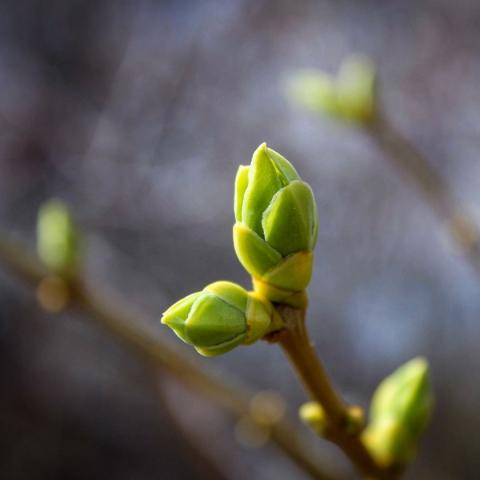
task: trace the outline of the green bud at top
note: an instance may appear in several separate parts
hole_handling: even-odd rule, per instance
[[[37,248],[38,254],[43,263],[52,271],[61,275],[66,275],[73,274],[78,268],[80,252],[79,235],[73,221],[67,206],[62,202],[57,200],[51,200],[42,205],[38,213],[37,226]]]
[[[374,119],[376,112],[376,72],[373,63],[366,56],[354,55],[345,59],[340,68],[336,78],[320,70],[304,70],[292,75],[287,84],[287,94],[292,101],[304,108],[343,120],[361,123],[368,123]]]
[[[254,342],[268,333],[281,328],[281,321],[270,303],[254,292],[248,292],[237,284],[225,281],[219,281],[206,286],[203,291],[194,293],[177,302],[163,313],[161,322],[169,326],[183,342],[193,345],[200,354],[207,356],[213,356],[228,352],[237,346],[249,344]]]
[[[311,189],[308,184],[302,181],[291,163],[264,143],[254,153],[250,166],[240,166],[236,177],[234,206],[236,222],[234,229],[234,247],[240,262],[255,280],[255,288],[262,284],[262,293],[272,301],[289,303],[292,297],[298,298],[299,293],[303,292],[310,281],[313,257],[312,252],[316,242],[318,225],[315,200]]]
[[[422,358],[415,358],[405,364],[381,382],[374,394],[371,405],[369,424],[363,435],[363,439],[367,447],[379,462],[384,466],[399,465],[404,465],[413,459],[419,438],[426,426],[431,414],[433,403],[433,397],[430,389],[428,377],[428,363]]]

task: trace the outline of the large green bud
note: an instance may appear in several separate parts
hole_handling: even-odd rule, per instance
[[[317,237],[317,213],[315,200],[311,188],[300,177],[291,163],[264,143],[254,153],[250,166],[240,166],[236,178],[234,208],[236,221],[233,231],[234,245],[237,256],[244,267],[253,277],[255,290],[274,302],[286,303],[295,306],[303,306],[305,299],[304,292],[310,281],[312,272],[313,252]]]
[[[200,354],[207,356],[215,356],[227,352],[240,345],[246,345],[254,342],[265,335],[282,327],[282,322],[270,302],[262,298],[255,292],[248,292],[237,284],[225,281],[219,281],[206,286],[203,291],[194,293],[177,302],[163,313],[161,322],[169,326],[183,342],[193,345]]]
[[[74,274],[78,268],[80,259],[80,236],[67,206],[62,202],[58,200],[50,200],[43,204],[39,210],[37,221],[37,246],[38,254],[43,263],[53,272],[63,276]]]
[[[371,405],[369,424],[363,435],[364,442],[379,463],[387,467],[405,465],[414,457],[419,438],[426,426],[431,415],[433,400],[428,378],[428,363],[422,358],[415,358],[402,366],[381,382],[374,394]]]

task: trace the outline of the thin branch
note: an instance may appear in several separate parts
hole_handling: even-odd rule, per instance
[[[324,437],[333,442],[342,450],[361,473],[372,479],[394,479],[397,474],[386,470],[377,464],[363,444],[360,437],[361,432],[349,433],[348,426],[347,406],[337,393],[310,340],[305,324],[305,311],[283,306],[277,308],[287,327],[269,339],[279,343],[290,362],[295,372],[311,398],[322,405],[326,415],[328,424]]]
[[[115,302],[101,298],[89,288],[82,279],[71,280],[69,307],[78,309],[109,333],[122,340],[124,344],[153,367],[172,375],[175,379],[184,383],[193,391],[202,395],[234,417],[250,416],[252,395],[237,387],[226,383],[197,365],[157,336],[139,326],[135,314],[128,313],[129,309],[115,298]],[[283,419],[269,426],[269,437],[273,443],[301,469],[315,479],[332,480],[333,476],[320,466],[308,442],[304,440],[287,420]],[[39,284],[49,273],[31,253],[16,240],[9,240],[9,236],[0,232],[0,262],[18,277],[35,290]],[[260,424],[260,428],[266,428],[265,424]]]

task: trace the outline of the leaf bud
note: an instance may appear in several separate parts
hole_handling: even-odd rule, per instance
[[[225,281],[218,281],[207,286],[202,291],[191,294],[177,302],[164,312],[161,322],[170,327],[181,340],[193,346],[201,354],[205,356],[215,356],[229,351],[238,346],[251,344],[265,335],[282,327],[282,321],[270,303],[254,292],[248,292],[237,284]]]
[[[254,153],[250,166],[240,166],[236,177],[234,206],[236,222],[233,229],[234,248],[241,263],[254,279],[254,287],[261,290],[262,295],[274,302],[285,303],[297,306],[304,301],[304,292],[310,281],[312,272],[313,252],[317,237],[318,224],[316,203],[310,186],[301,179],[292,164],[264,143]]]

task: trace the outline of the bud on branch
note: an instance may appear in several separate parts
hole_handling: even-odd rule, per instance
[[[379,463],[388,467],[393,465],[400,466],[406,465],[414,457],[419,438],[426,426],[431,414],[433,403],[433,399],[428,380],[428,363],[422,358],[415,358],[402,366],[381,382],[374,394],[371,405],[370,416],[370,422],[363,436],[364,442]]]
[[[244,267],[253,277],[255,289],[260,292],[271,301],[285,303],[294,306],[304,306],[304,291],[311,280],[314,247],[316,242],[318,225],[316,203],[311,189],[308,184],[302,181],[291,163],[264,143],[254,153],[250,166],[240,166],[236,177],[234,206],[236,222],[233,229],[234,246],[237,256]]]
[[[240,345],[251,344],[268,333],[282,328],[282,321],[270,303],[254,292],[248,292],[237,284],[225,281],[219,281],[206,286],[203,291],[194,293],[177,302],[164,312],[161,321],[172,329],[181,340],[192,345],[201,354],[205,356],[214,356],[225,353]]]

